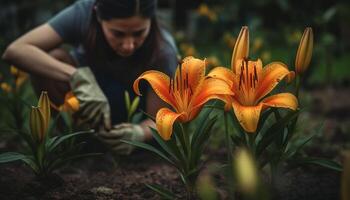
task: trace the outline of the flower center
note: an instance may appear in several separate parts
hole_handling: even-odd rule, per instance
[[[253,106],[255,103],[255,90],[258,85],[259,79],[256,67],[256,62],[249,61],[248,59],[243,59],[240,66],[239,81],[239,87],[238,85],[239,93],[238,98],[239,102],[243,105],[249,106]]]
[[[186,73],[183,77],[181,65],[180,67],[178,76],[176,74],[174,79],[170,79],[169,90],[169,94],[170,94],[174,97],[176,104],[176,108],[175,108],[177,112],[184,112],[188,114],[191,97],[193,95],[193,91],[190,84],[189,85],[188,77],[188,73]]]

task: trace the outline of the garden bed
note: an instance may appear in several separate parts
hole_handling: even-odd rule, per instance
[[[58,176],[53,177],[51,182],[42,183],[36,180],[31,170],[19,162],[0,165],[0,199],[116,199],[161,199],[158,195],[146,187],[144,183],[154,183],[162,185],[177,194],[185,193],[176,169],[171,167],[151,153],[138,151],[131,156],[120,158],[116,162],[109,153],[98,157],[80,160],[56,172]],[[315,90],[307,93],[312,96],[311,109],[305,116],[308,122],[318,124],[325,116],[324,127],[324,135],[316,138],[305,150],[312,156],[321,156],[341,160],[341,152],[346,146],[349,138],[348,133],[349,111],[350,106],[348,88],[342,88],[331,91]],[[275,189],[270,189],[273,193],[273,199],[308,200],[339,199],[341,173],[317,166],[303,166],[289,172],[278,179]],[[226,154],[224,149],[213,149],[206,152],[206,156],[213,163],[224,162]],[[220,174],[213,176],[220,195],[220,199],[226,199],[227,195],[224,188],[224,176]]]

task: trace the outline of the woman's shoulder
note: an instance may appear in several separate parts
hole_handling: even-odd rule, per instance
[[[88,19],[91,15],[94,4],[96,0],[79,0],[77,1],[71,5],[76,14],[83,19]]]
[[[87,30],[88,29],[92,10],[95,0],[79,0],[74,3],[68,7],[63,10],[48,21],[48,22],[61,37],[67,42],[77,43],[82,37]]]
[[[161,43],[161,45],[165,45],[165,47],[169,48],[175,51],[176,53],[177,51],[177,49],[175,41],[173,37],[167,29],[161,27],[160,30],[161,35],[163,39]]]
[[[96,0],[79,0],[74,3],[81,6],[82,6],[82,7],[87,9],[91,9],[94,4]]]

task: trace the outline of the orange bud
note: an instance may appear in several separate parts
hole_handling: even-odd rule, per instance
[[[30,115],[30,127],[31,133],[34,139],[40,143],[42,143],[43,140],[46,133],[47,129],[45,129],[45,121],[42,113],[39,107],[32,106],[31,112]]]
[[[236,66],[237,60],[244,59],[242,58],[247,58],[249,54],[249,30],[247,26],[243,26],[241,29],[241,30],[235,44],[232,55],[231,63],[231,67],[233,72],[236,73]]]
[[[50,105],[50,101],[48,95],[49,94],[45,91],[42,91],[42,92],[39,98],[38,105],[39,109],[40,109],[44,119],[44,122],[45,130],[48,130],[50,121],[51,114]]]
[[[313,32],[311,27],[307,27],[304,31],[304,32],[300,41],[300,43],[297,52],[295,63],[295,69],[297,74],[303,74],[304,72],[308,67],[310,63],[312,55],[313,47]]]

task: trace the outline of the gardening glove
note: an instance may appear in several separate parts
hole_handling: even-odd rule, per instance
[[[82,121],[89,124],[91,128],[97,127],[101,121],[107,130],[111,129],[110,108],[108,101],[106,97],[100,88],[92,72],[89,67],[84,67],[82,68],[78,68],[72,76],[70,80],[70,85],[74,94],[80,103],[80,107],[77,113],[76,113]]]
[[[121,123],[123,124],[114,125],[110,131],[102,130],[100,130],[97,134],[97,135],[99,139],[110,147],[113,153],[121,155],[128,155],[133,151],[135,147],[132,145],[123,142],[120,140],[134,141],[143,142],[145,139],[145,135],[144,131],[140,125],[133,124],[129,123]]]

